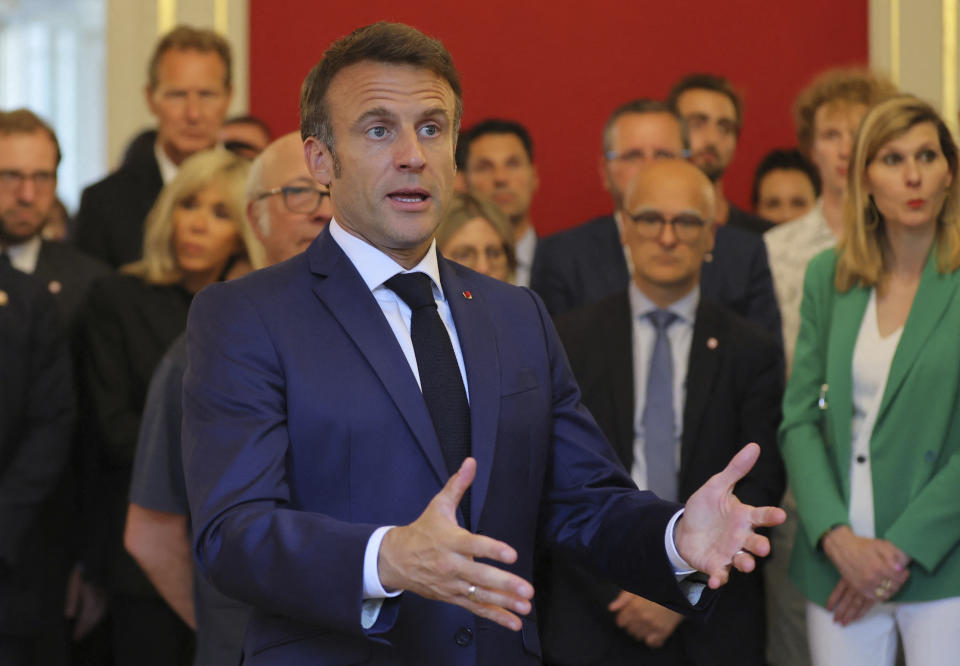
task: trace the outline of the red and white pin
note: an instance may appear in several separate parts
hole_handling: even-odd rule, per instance
[[[472,293],[468,290],[462,292],[462,296],[467,300],[472,300],[473,298]]]
[[[719,342],[716,337],[709,337],[707,341],[706,340],[706,345],[708,349],[713,350],[717,349],[719,345]]]

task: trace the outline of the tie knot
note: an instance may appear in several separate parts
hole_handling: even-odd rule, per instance
[[[393,291],[413,310],[436,305],[433,294],[431,278],[427,274],[420,272],[413,273],[400,273],[386,280],[384,284]]]
[[[666,330],[672,323],[678,319],[678,316],[672,312],[661,309],[657,309],[648,313],[647,315],[657,330],[662,331]]]

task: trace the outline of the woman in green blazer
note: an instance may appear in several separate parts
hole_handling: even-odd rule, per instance
[[[862,121],[851,158],[843,233],[840,244],[812,259],[806,274],[800,328],[792,374],[785,395],[780,444],[799,508],[800,526],[791,562],[791,577],[808,598],[808,635],[814,664],[893,665],[900,633],[908,666],[956,663],[960,649],[960,292],[960,186],[957,148],[942,120],[927,103],[904,95],[875,106]]]

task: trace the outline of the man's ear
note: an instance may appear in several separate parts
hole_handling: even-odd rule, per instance
[[[144,89],[145,102],[151,114],[155,116],[157,115],[156,107],[153,96],[154,90],[150,86],[146,86]]]
[[[257,207],[262,204],[264,205],[267,203],[256,200],[252,200],[247,203],[246,211],[248,223],[257,239],[262,243],[264,242],[264,236],[257,214]]]
[[[611,184],[607,167],[608,162],[604,156],[598,158],[597,166],[600,178],[604,188],[608,193],[612,193]]]
[[[304,155],[307,169],[311,176],[320,183],[329,187],[334,175],[333,160],[329,147],[324,144],[317,137],[309,136],[304,143]]]

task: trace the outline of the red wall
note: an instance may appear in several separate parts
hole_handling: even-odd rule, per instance
[[[357,27],[379,20],[402,21],[442,39],[453,55],[464,82],[465,126],[491,115],[521,120],[531,131],[542,185],[534,201],[533,220],[541,235],[566,228],[595,215],[609,212],[610,202],[597,173],[601,128],[610,110],[633,97],[663,97],[676,77],[693,70],[726,74],[745,95],[744,128],[733,165],[726,176],[727,193],[735,203],[747,206],[753,169],[767,149],[794,144],[790,106],[795,95],[815,73],[829,66],[867,62],[868,0],[807,0],[786,3],[764,0],[659,1],[615,0],[528,2],[521,0],[487,0],[481,4],[430,0],[364,0],[348,3],[307,0],[250,0],[250,111],[266,119],[277,133],[297,129],[299,84],[330,42]]]

